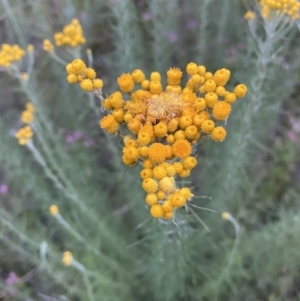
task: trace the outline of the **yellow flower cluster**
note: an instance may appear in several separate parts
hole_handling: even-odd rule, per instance
[[[193,195],[188,187],[177,189],[175,177],[188,177],[190,172],[197,164],[197,160],[192,154],[192,145],[200,141],[204,137],[209,137],[215,141],[223,141],[226,136],[226,130],[217,123],[226,119],[231,111],[231,106],[237,99],[245,96],[248,88],[243,84],[237,85],[232,92],[226,90],[225,86],[230,76],[230,71],[223,68],[214,73],[208,72],[204,66],[200,66],[194,63],[189,63],[186,68],[189,78],[185,86],[181,87],[182,70],[173,67],[167,71],[167,85],[164,89],[161,80],[161,75],[157,72],[152,72],[148,80],[142,70],[136,69],[130,74],[123,74],[117,79],[119,87],[123,94],[119,90],[113,93],[101,103],[105,109],[112,112],[100,120],[100,127],[106,130],[109,134],[121,133],[121,125],[130,131],[130,135],[124,136],[123,161],[126,165],[132,166],[139,162],[144,166],[140,174],[142,180],[142,186],[146,193],[146,203],[150,205],[150,214],[156,218],[171,218],[176,208],[183,207]]]
[[[34,118],[35,109],[32,103],[28,102],[26,105],[26,109],[22,112],[21,117],[21,121],[26,124],[29,124],[33,122]]]
[[[62,32],[59,32],[54,34],[54,38],[56,46],[63,46],[76,47],[80,45],[85,43],[86,41],[83,35],[83,31],[80,23],[78,19],[73,19],[70,24],[66,25],[63,29]]]
[[[25,51],[22,49],[17,45],[15,45],[3,44],[0,49],[0,67],[8,68],[13,62],[18,61],[25,55]]]
[[[48,52],[52,52],[54,48],[54,46],[50,40],[46,39],[43,41],[43,49]]]
[[[29,102],[29,103],[26,104],[26,108],[22,113],[21,117],[21,121],[27,125],[18,130],[18,131],[15,135],[15,136],[18,140],[18,143],[21,145],[26,145],[33,135],[33,132],[29,124],[33,122],[34,118],[34,114],[35,110],[33,104]]]
[[[293,20],[299,19],[299,13],[300,3],[296,0],[260,0],[261,10],[262,16],[265,18],[273,17],[272,16],[273,13],[279,14],[280,13],[284,14],[291,18]]]
[[[15,136],[18,140],[18,143],[21,145],[26,145],[33,135],[33,132],[30,126],[27,125],[20,129],[18,131],[15,135]]]
[[[96,74],[95,70],[91,68],[87,68],[85,63],[80,59],[75,59],[65,67],[68,74],[67,79],[68,82],[72,84],[80,83],[80,87],[85,91],[90,92],[94,91],[95,92],[103,88],[103,81],[100,79],[96,78]]]

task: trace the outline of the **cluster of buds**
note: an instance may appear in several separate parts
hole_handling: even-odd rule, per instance
[[[58,32],[54,34],[55,45],[59,47],[63,47],[65,46],[69,47],[74,48],[83,44],[87,41],[86,40],[83,35],[83,32],[82,27],[78,19],[73,19],[70,24],[67,25],[63,28],[62,32]],[[54,48],[54,46],[50,40],[46,39],[43,42],[43,48],[45,51],[52,52]]]
[[[54,34],[55,45],[59,47],[67,46],[68,47],[74,48],[83,44],[87,41],[86,40],[83,35],[83,32],[82,27],[78,19],[73,19],[70,24],[67,25],[63,28],[62,32],[58,32]],[[54,50],[54,46],[50,40],[46,38],[43,42],[43,49],[48,52],[52,52]]]
[[[21,117],[21,121],[26,124],[31,124],[33,122],[34,118],[35,109],[32,103],[30,102],[28,102],[24,111],[22,112]]]
[[[21,117],[21,121],[26,125],[20,129],[19,129],[15,135],[15,136],[18,140],[18,143],[21,145],[26,145],[32,137],[33,136],[33,132],[30,126],[34,119],[34,115],[35,111],[33,104],[29,102],[29,103],[26,104],[26,109],[22,112]]]
[[[300,3],[296,0],[275,0],[277,1],[271,0],[260,0],[261,12],[263,17],[265,18],[269,18],[275,15],[282,14],[286,15],[293,20],[295,20],[299,19],[299,15]]]
[[[10,67],[13,62],[21,60],[25,54],[25,51],[18,46],[20,45],[15,45],[3,44],[0,49],[0,67],[2,67],[6,68]]]
[[[131,74],[123,74],[117,79],[120,90],[113,93],[102,102],[102,106],[111,113],[100,119],[100,127],[112,134],[119,134],[124,138],[123,158],[124,165],[133,166],[139,163],[144,167],[140,173],[143,188],[147,194],[145,200],[150,207],[150,213],[153,217],[168,219],[172,217],[176,209],[184,206],[194,196],[188,187],[178,188],[176,184],[176,178],[181,178],[189,176],[191,171],[197,164],[197,160],[193,155],[193,145],[199,143],[203,138],[208,137],[215,141],[223,141],[227,135],[224,127],[218,124],[226,119],[231,111],[231,106],[237,99],[245,96],[248,88],[243,84],[237,85],[232,92],[226,90],[225,86],[230,76],[230,71],[226,69],[217,70],[214,74],[207,72],[205,67],[190,62],[185,69],[189,77],[185,86],[181,87],[182,70],[174,67],[167,71],[167,80],[168,84],[164,89],[161,80],[161,75],[157,72],[152,72],[148,80],[143,71],[139,69],[134,70]],[[125,134],[128,130],[130,134]]]
[[[65,26],[62,31],[54,34],[54,38],[56,46],[63,46],[76,47],[85,43],[86,39],[84,38],[83,33],[82,27],[78,19],[74,18],[71,22],[71,23]]]
[[[80,59],[75,59],[65,67],[68,74],[67,79],[68,83],[74,84],[79,83],[81,88],[85,91],[88,92],[94,92],[96,95],[99,91],[101,94],[101,90],[103,86],[103,82],[100,78],[96,78],[96,74],[95,70],[91,68],[87,68],[85,63]]]

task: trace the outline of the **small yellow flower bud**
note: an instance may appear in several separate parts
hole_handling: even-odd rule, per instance
[[[150,84],[149,88],[150,92],[150,93],[155,94],[160,94],[162,91],[162,86],[160,81],[151,81]]]
[[[145,75],[142,70],[138,69],[136,69],[132,72],[131,76],[132,74],[132,77],[133,81],[139,84],[141,84],[145,79]]]
[[[76,84],[78,81],[78,79],[76,75],[74,74],[69,74],[67,77],[67,81],[71,84]]]
[[[152,72],[150,76],[150,80],[153,81],[161,81],[161,77],[160,73],[155,71],[156,72]]]
[[[85,71],[85,74],[86,78],[90,79],[94,79],[96,78],[96,74],[95,70],[91,68],[87,68]]]
[[[235,102],[237,98],[235,94],[233,93],[228,92],[228,93],[225,94],[225,96],[224,100],[228,103],[230,104]]]
[[[216,82],[214,80],[210,79],[206,80],[206,81],[204,85],[206,93],[207,92],[214,92],[216,88]]]
[[[28,44],[27,47],[27,51],[29,52],[33,52],[34,50],[34,46],[32,44]]]
[[[245,19],[249,21],[255,18],[255,13],[252,11],[247,11],[244,16]]]
[[[163,211],[162,206],[158,204],[155,204],[151,206],[150,211],[151,215],[156,218],[160,218],[163,217]]]
[[[185,204],[187,200],[185,196],[179,191],[176,192],[172,195],[170,197],[170,202],[172,206],[177,207],[183,207]]]
[[[148,90],[150,85],[150,81],[149,80],[145,80],[141,82],[141,86],[144,90]]]
[[[89,92],[93,91],[93,82],[89,79],[84,79],[80,84],[80,85],[82,89],[83,90],[87,92]]]
[[[222,218],[227,220],[230,219],[231,215],[229,214],[231,213],[225,212],[222,213]]]
[[[65,251],[63,254],[62,261],[65,266],[69,266],[71,265],[73,260],[73,256],[71,252],[69,251]]]
[[[50,40],[46,39],[43,41],[43,49],[48,52],[52,52],[54,48],[54,47]]]
[[[140,173],[141,178],[144,179],[151,178],[153,174],[152,173],[152,169],[150,168],[144,168]]]
[[[153,179],[152,178],[148,178],[143,180],[142,186],[145,191],[149,193],[154,193],[158,190],[158,186],[157,182]]]
[[[216,127],[212,130],[211,134],[211,138],[215,141],[217,142],[219,141],[223,141],[225,139],[226,135],[226,130],[221,126],[217,127]]]
[[[153,205],[157,204],[158,202],[158,198],[156,194],[154,193],[149,193],[151,194],[147,194],[146,199],[145,199],[147,204],[152,206]]]
[[[198,68],[197,64],[196,64],[192,62],[190,63],[186,66],[186,70],[189,75],[193,75],[197,73],[198,69]]]
[[[121,90],[126,93],[131,92],[133,90],[134,86],[134,82],[131,75],[131,74],[126,73],[128,74],[123,74],[119,77],[118,77],[117,81]]]
[[[201,125],[201,130],[205,133],[209,133],[214,129],[215,125],[215,123],[211,120],[208,119],[204,121]]]
[[[55,216],[59,214],[59,210],[57,206],[56,205],[52,205],[49,207],[49,211],[51,215]]]
[[[245,96],[247,92],[247,88],[246,85],[242,84],[237,85],[234,89],[234,94],[235,94],[237,98],[241,98]]]

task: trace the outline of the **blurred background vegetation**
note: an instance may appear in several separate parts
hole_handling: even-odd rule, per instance
[[[300,300],[300,252],[299,182],[300,170],[299,69],[299,32],[296,22],[290,23],[284,35],[268,36],[268,26],[259,15],[252,21],[245,20],[243,16],[248,9],[257,10],[256,1],[220,0],[112,0],[106,1],[76,0],[1,0],[0,5],[0,43],[18,44],[25,49],[29,43],[35,46],[35,62],[30,81],[39,104],[38,111],[45,144],[36,146],[50,160],[49,169],[55,175],[61,175],[74,194],[69,197],[58,189],[26,148],[19,146],[13,135],[20,126],[20,115],[29,99],[16,80],[4,72],[0,72],[0,281],[0,298],[6,300],[191,300]],[[199,147],[197,156],[199,164],[187,181],[196,196],[208,196],[196,199],[196,205],[213,209],[216,213],[200,210],[194,214],[179,209],[176,218],[179,228],[170,221],[160,221],[150,218],[139,179],[139,167],[129,168],[121,163],[120,138],[107,136],[98,126],[99,118],[89,106],[89,98],[80,88],[67,84],[64,66],[55,61],[42,48],[43,39],[50,39],[75,17],[80,19],[88,43],[82,49],[82,58],[86,60],[85,50],[91,47],[94,57],[94,67],[105,84],[104,93],[111,93],[116,86],[116,76],[139,67],[149,73],[155,70],[163,74],[171,67],[179,67],[183,70],[190,61],[205,65],[211,72],[224,67],[231,70],[230,87],[243,82],[249,87],[247,96],[235,104],[227,125],[228,137],[221,143],[207,141]],[[61,261],[64,250],[70,250],[75,258],[85,269],[64,266]],[[47,210],[52,203],[57,205],[64,220],[71,226],[72,231],[63,226]],[[233,224],[220,218],[223,211],[229,211],[234,218]],[[73,59],[66,51],[58,49],[57,54],[68,62]],[[210,232],[199,222],[199,218],[208,226]]]

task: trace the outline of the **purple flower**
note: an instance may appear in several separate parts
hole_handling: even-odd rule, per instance
[[[0,187],[0,194],[2,195],[6,195],[8,191],[8,185],[6,184],[1,184]]]
[[[19,282],[20,280],[20,279],[16,274],[15,272],[10,272],[5,280],[5,283],[8,285],[12,285]]]
[[[67,134],[65,138],[66,142],[71,143],[72,143],[84,137],[84,133],[79,131],[74,131],[76,132],[73,132],[69,134]]]

